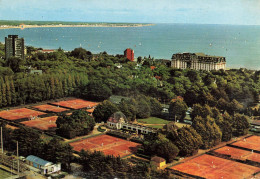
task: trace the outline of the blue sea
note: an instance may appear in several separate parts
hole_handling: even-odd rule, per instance
[[[219,25],[180,24],[156,24],[152,26],[138,27],[85,27],[43,28],[25,28],[24,30],[18,29],[4,29],[0,30],[0,41],[4,43],[4,37],[10,34],[16,34],[25,39],[25,45],[30,46],[41,47],[47,49],[56,49],[60,47],[65,50],[72,50],[77,47],[82,47],[94,53],[97,53],[105,51],[110,54],[122,54],[126,48],[132,48],[135,52],[135,57],[142,56],[150,56],[159,59],[171,59],[172,54],[182,52],[202,52],[209,55],[222,56],[226,57],[228,68],[246,68],[260,70],[260,26]]]

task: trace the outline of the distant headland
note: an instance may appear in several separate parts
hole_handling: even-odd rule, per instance
[[[0,29],[19,28],[23,29],[26,28],[32,28],[51,27],[136,27],[151,26],[155,24],[141,23],[115,23],[95,22],[75,22],[55,21],[17,21],[11,20],[13,21],[5,20],[0,20]]]

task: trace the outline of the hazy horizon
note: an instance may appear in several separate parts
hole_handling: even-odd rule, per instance
[[[239,26],[260,26],[260,24],[224,24],[204,23],[179,23],[157,22],[158,23],[148,22],[143,23],[141,22],[109,22],[87,21],[74,21],[58,20],[46,20],[48,21],[42,20],[13,20],[1,19],[0,21],[19,21],[24,22],[22,21],[35,22],[63,22],[82,23],[113,23],[117,24],[121,23],[130,24],[149,24],[153,25],[160,24],[181,24],[186,25],[184,24],[191,25],[222,25]]]

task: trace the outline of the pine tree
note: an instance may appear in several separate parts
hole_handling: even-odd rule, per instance
[[[65,78],[64,76],[62,80],[63,92],[64,92],[64,96],[68,96],[68,91],[69,93],[68,88],[67,76],[65,76]]]
[[[57,77],[56,76],[54,81],[55,87],[55,91],[54,100],[56,98],[60,98],[62,95],[62,89],[60,87],[59,81]]]
[[[3,106],[2,101],[2,84],[0,82],[0,107],[2,107]]]
[[[52,75],[50,78],[50,83],[51,95],[51,99],[55,99],[56,95],[55,92],[56,90],[55,81]]]
[[[69,73],[68,78],[68,83],[67,81],[68,87],[68,95],[71,95],[73,91],[73,84],[71,75]]]
[[[7,106],[7,100],[6,95],[7,97],[6,92],[6,84],[4,83],[2,83],[2,106]]]
[[[12,104],[15,105],[16,105],[17,101],[16,97],[16,93],[13,79],[11,77],[10,82],[11,93],[12,99]]]
[[[64,93],[63,84],[61,79],[59,79],[58,83],[59,81],[59,83],[60,97],[64,97]]]
[[[12,100],[11,91],[10,85],[8,80],[6,80],[6,93],[7,105],[11,105],[12,104]]]

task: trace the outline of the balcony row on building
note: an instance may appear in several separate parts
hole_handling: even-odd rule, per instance
[[[222,69],[225,70],[226,66],[226,61],[225,57],[213,56],[206,55],[202,53],[176,53],[178,54],[173,54],[171,62],[171,67],[181,69],[185,69],[204,70],[209,71],[214,70],[218,70]]]

